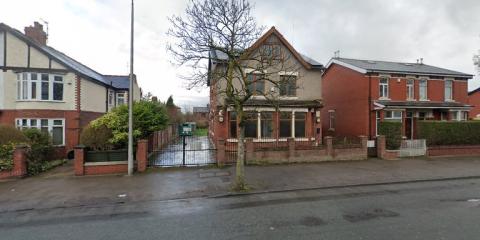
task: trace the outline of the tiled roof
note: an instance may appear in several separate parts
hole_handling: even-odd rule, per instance
[[[63,53],[49,46],[45,45],[39,44],[28,37],[18,30],[12,28],[5,24],[0,23],[0,29],[4,29],[37,49],[42,52],[49,56],[53,59],[71,70],[76,72],[86,77],[105,85],[111,85],[115,88],[128,89],[129,87],[129,76],[119,76],[105,75],[101,74],[79,62]]]
[[[394,62],[386,61],[370,60],[366,60],[343,58],[333,58],[331,62],[335,63],[336,61],[343,63],[362,69],[366,70],[368,72],[388,72],[410,74],[436,75],[445,76],[463,77],[472,78],[473,75],[456,71],[451,70],[420,63]]]
[[[322,107],[323,105],[322,101],[320,100],[277,100],[273,101],[264,99],[249,99],[244,105],[244,106],[263,107],[276,107],[274,106],[283,107]]]

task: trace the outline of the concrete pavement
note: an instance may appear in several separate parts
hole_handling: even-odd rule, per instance
[[[123,176],[96,176],[74,177],[70,165],[67,165],[45,174],[39,176],[18,180],[9,181],[0,183],[0,213],[32,209],[42,209],[99,205],[133,202],[143,202],[215,196],[221,196],[229,193],[235,167],[229,167],[222,169],[212,167],[198,168],[189,168],[153,169],[144,174],[137,174],[131,177]],[[396,161],[373,160],[352,162],[334,162],[314,164],[281,165],[263,166],[248,166],[246,170],[248,182],[252,188],[251,192],[271,192],[301,189],[311,189],[341,186],[364,185],[393,182],[418,181],[435,179],[479,177],[480,158],[445,158],[432,160],[418,159],[411,159]]]

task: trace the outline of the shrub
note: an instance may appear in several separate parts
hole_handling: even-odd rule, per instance
[[[28,144],[30,145],[30,149],[27,153],[27,157],[28,169],[27,167],[28,174],[33,175],[37,174],[45,170],[44,167],[46,163],[50,158],[53,152],[53,147],[51,143],[51,139],[48,133],[42,132],[40,130],[33,128],[29,129],[26,129],[23,131],[28,140]]]
[[[20,143],[25,142],[28,140],[27,139],[22,132],[16,128],[12,126],[2,125],[0,125],[0,145],[2,145],[10,143]]]
[[[164,104],[158,102],[142,100],[134,103],[133,112],[134,129],[133,134],[135,141],[142,138],[146,138],[154,132],[165,128],[168,122],[168,118]],[[125,146],[128,141],[128,105],[121,105],[99,118],[91,122],[92,126],[97,127],[103,125],[111,129],[113,136],[110,140],[110,143],[119,146]]]
[[[449,121],[450,122],[442,121],[419,121],[417,127],[418,132],[417,138],[426,139],[428,145],[471,145],[480,144],[480,122],[478,121],[459,122]]]
[[[113,148],[113,146],[110,142],[110,140],[113,136],[112,130],[106,126],[102,124],[102,125],[95,126],[90,124],[82,130],[81,136],[80,143],[92,149],[92,150],[99,151],[108,150]]]
[[[399,148],[401,144],[402,136],[401,132],[402,124],[401,122],[391,121],[383,121],[382,123],[381,121],[378,127],[378,131],[380,135],[384,135],[386,139],[386,148],[391,150],[395,149],[399,149]]]
[[[0,145],[0,171],[7,170],[11,170],[13,167],[13,155],[15,148],[16,144],[14,143],[7,143],[9,144]]]

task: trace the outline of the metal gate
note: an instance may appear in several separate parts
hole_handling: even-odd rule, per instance
[[[402,140],[399,153],[399,157],[408,157],[421,156],[425,156],[426,154],[426,140],[424,139],[417,139],[413,140]]]
[[[216,164],[216,149],[214,145],[207,136],[180,136],[173,141],[173,142],[158,150],[154,150],[149,159],[149,165],[153,167],[186,166],[195,166],[212,164]]]

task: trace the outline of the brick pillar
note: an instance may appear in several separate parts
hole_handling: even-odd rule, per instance
[[[386,143],[386,141],[385,136],[381,135],[379,135],[376,140],[377,152],[377,157],[381,159],[385,159]]]
[[[246,138],[246,146],[245,144],[246,151],[245,160],[246,162],[250,160],[254,160],[254,146],[253,139],[251,138]]]
[[[217,166],[219,167],[223,167],[225,163],[226,159],[225,144],[225,140],[223,139],[219,139],[217,142],[217,155],[216,153],[217,161]]]
[[[148,157],[148,140],[142,139],[140,140],[138,140],[137,145],[136,157],[137,165],[137,171],[140,172],[145,172],[147,167]]]
[[[287,138],[287,139],[289,154],[288,153],[289,158],[295,157],[295,143],[294,138]]]
[[[326,146],[326,150],[327,156],[328,156],[332,158],[334,158],[333,140],[333,137],[331,136],[326,136],[324,139]]]
[[[83,176],[84,174],[85,153],[85,146],[81,145],[79,145],[74,148],[74,167],[75,175],[79,176]]]
[[[27,159],[26,154],[28,147],[25,145],[17,145],[15,149],[13,156],[13,176],[22,177],[26,175],[27,173]]]

